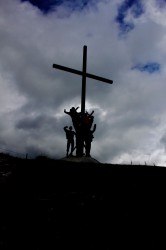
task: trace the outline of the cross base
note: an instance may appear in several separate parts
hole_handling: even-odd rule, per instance
[[[94,158],[90,157],[83,156],[81,157],[73,156],[71,157],[65,157],[60,160],[62,160],[68,162],[83,163],[94,163],[99,164],[100,162]]]

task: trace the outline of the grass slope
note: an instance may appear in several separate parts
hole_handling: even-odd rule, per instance
[[[0,249],[101,249],[105,250],[112,249],[165,249],[166,245],[165,240],[166,208],[165,202],[166,184],[166,168],[162,167],[142,166],[129,166],[105,164],[82,164],[53,160],[43,157],[33,160],[25,160],[12,157],[8,155],[0,154],[0,198],[1,202],[0,209]]]

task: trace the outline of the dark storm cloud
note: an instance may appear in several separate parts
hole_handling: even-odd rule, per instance
[[[55,130],[57,123],[56,119],[54,118],[42,115],[38,116],[32,117],[29,117],[19,121],[16,125],[17,130],[18,129],[27,130],[39,130],[43,129],[50,130]]]

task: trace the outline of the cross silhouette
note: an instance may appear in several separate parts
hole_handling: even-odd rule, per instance
[[[85,112],[85,108],[86,90],[86,77],[97,80],[111,84],[113,83],[113,81],[108,79],[91,74],[90,74],[86,72],[87,68],[87,46],[84,46],[83,49],[83,60],[82,71],[77,70],[63,66],[57,64],[53,64],[53,68],[55,68],[61,70],[79,75],[83,76],[82,77],[82,83],[81,102],[81,134],[79,135],[79,139],[77,143],[77,149],[78,151],[77,156],[83,156],[84,140],[83,133],[84,135],[84,123],[83,121]]]
[[[81,101],[81,113],[84,114],[85,112],[85,108],[86,90],[86,79],[87,77],[93,79],[97,80],[111,84],[114,82],[112,80],[101,77],[91,74],[90,74],[86,72],[87,68],[87,46],[84,46],[83,49],[83,62],[82,71],[77,70],[63,66],[57,64],[53,64],[53,68],[54,68],[65,71],[79,75],[83,76],[82,77],[82,84]]]

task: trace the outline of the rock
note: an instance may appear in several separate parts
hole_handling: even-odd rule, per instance
[[[85,157],[87,156],[79,157],[74,156],[70,157],[65,157],[60,160],[62,160],[70,162],[81,163],[95,163],[99,164],[100,162],[95,159],[91,157]]]

